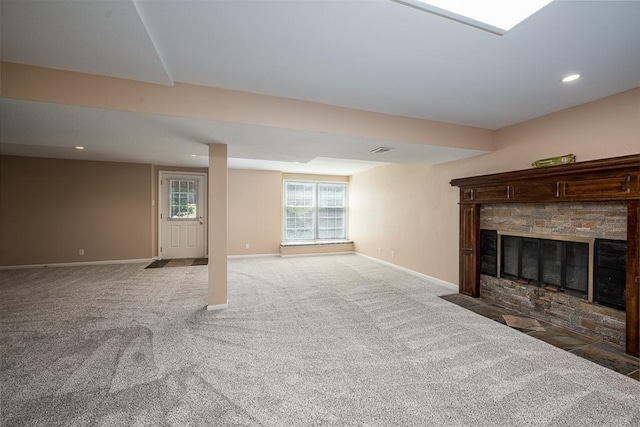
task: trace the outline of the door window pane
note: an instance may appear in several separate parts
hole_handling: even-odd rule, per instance
[[[169,200],[170,204],[170,219],[193,219],[197,218],[197,181],[193,180],[170,180],[169,188],[170,188]]]

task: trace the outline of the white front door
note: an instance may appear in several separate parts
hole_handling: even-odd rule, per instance
[[[159,209],[160,213],[159,224],[159,259],[196,258],[205,258],[206,216],[206,175],[202,174],[160,172],[160,188]]]

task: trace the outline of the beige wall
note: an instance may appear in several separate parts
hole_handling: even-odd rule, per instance
[[[469,176],[529,168],[532,160],[570,153],[576,154],[578,161],[582,161],[640,153],[640,88],[503,129],[495,132],[497,151],[486,155],[430,167],[391,165],[370,170],[352,176],[350,182],[350,237],[355,241],[356,251],[453,283],[458,283],[458,190],[448,185],[451,179]],[[391,251],[395,251],[395,257],[391,257]]]
[[[349,178],[345,176],[298,174],[291,174],[269,171],[245,170],[229,169],[229,242],[228,251],[229,255],[280,254],[280,244],[283,238],[283,180],[290,180],[329,181],[348,182]],[[249,244],[248,250],[245,244]]]
[[[228,170],[228,210],[229,214],[228,223],[228,255],[237,255],[273,254],[278,252],[281,240],[282,214],[282,174],[278,172],[232,169]],[[208,173],[208,168],[191,168],[153,165],[153,194],[154,200],[153,231],[153,256],[157,256],[158,250],[158,189],[159,175],[161,171],[201,173]],[[247,243],[250,245],[249,249],[244,248]]]
[[[0,265],[5,266],[154,258],[158,251],[158,183],[160,171],[208,173],[208,168],[193,168],[117,163],[2,156],[0,167]],[[282,172],[230,169],[228,173],[228,255],[278,254],[282,240],[283,208],[283,176]],[[348,177],[298,174],[284,174],[290,179],[348,182]],[[80,248],[85,249],[85,256],[77,255]],[[25,207],[18,211],[14,206]]]
[[[48,159],[4,156],[0,156],[0,266],[151,258],[152,220],[150,202],[152,174],[150,165]],[[77,255],[80,248],[85,250],[85,256]]]
[[[228,255],[279,254],[279,246],[282,240],[283,210],[282,200],[283,192],[282,172],[245,170],[229,169],[229,188]],[[250,248],[245,248],[248,243]]]

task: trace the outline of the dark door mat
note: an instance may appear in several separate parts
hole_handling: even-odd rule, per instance
[[[155,268],[161,268],[165,266],[169,261],[170,260],[155,260],[144,269]]]
[[[197,259],[170,259],[158,260],[154,261],[145,268],[152,268],[175,267],[200,266],[204,265],[208,265],[208,258],[199,258]]]

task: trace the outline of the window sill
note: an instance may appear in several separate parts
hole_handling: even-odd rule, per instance
[[[288,242],[282,242],[280,245],[280,252],[281,256],[289,256],[312,255],[322,254],[343,253],[350,253],[354,252],[354,243],[350,240],[329,240],[325,241]]]
[[[346,240],[343,239],[339,240],[329,240],[307,241],[281,242],[280,247],[290,247],[311,246],[336,245],[353,245],[354,242],[351,240]]]

